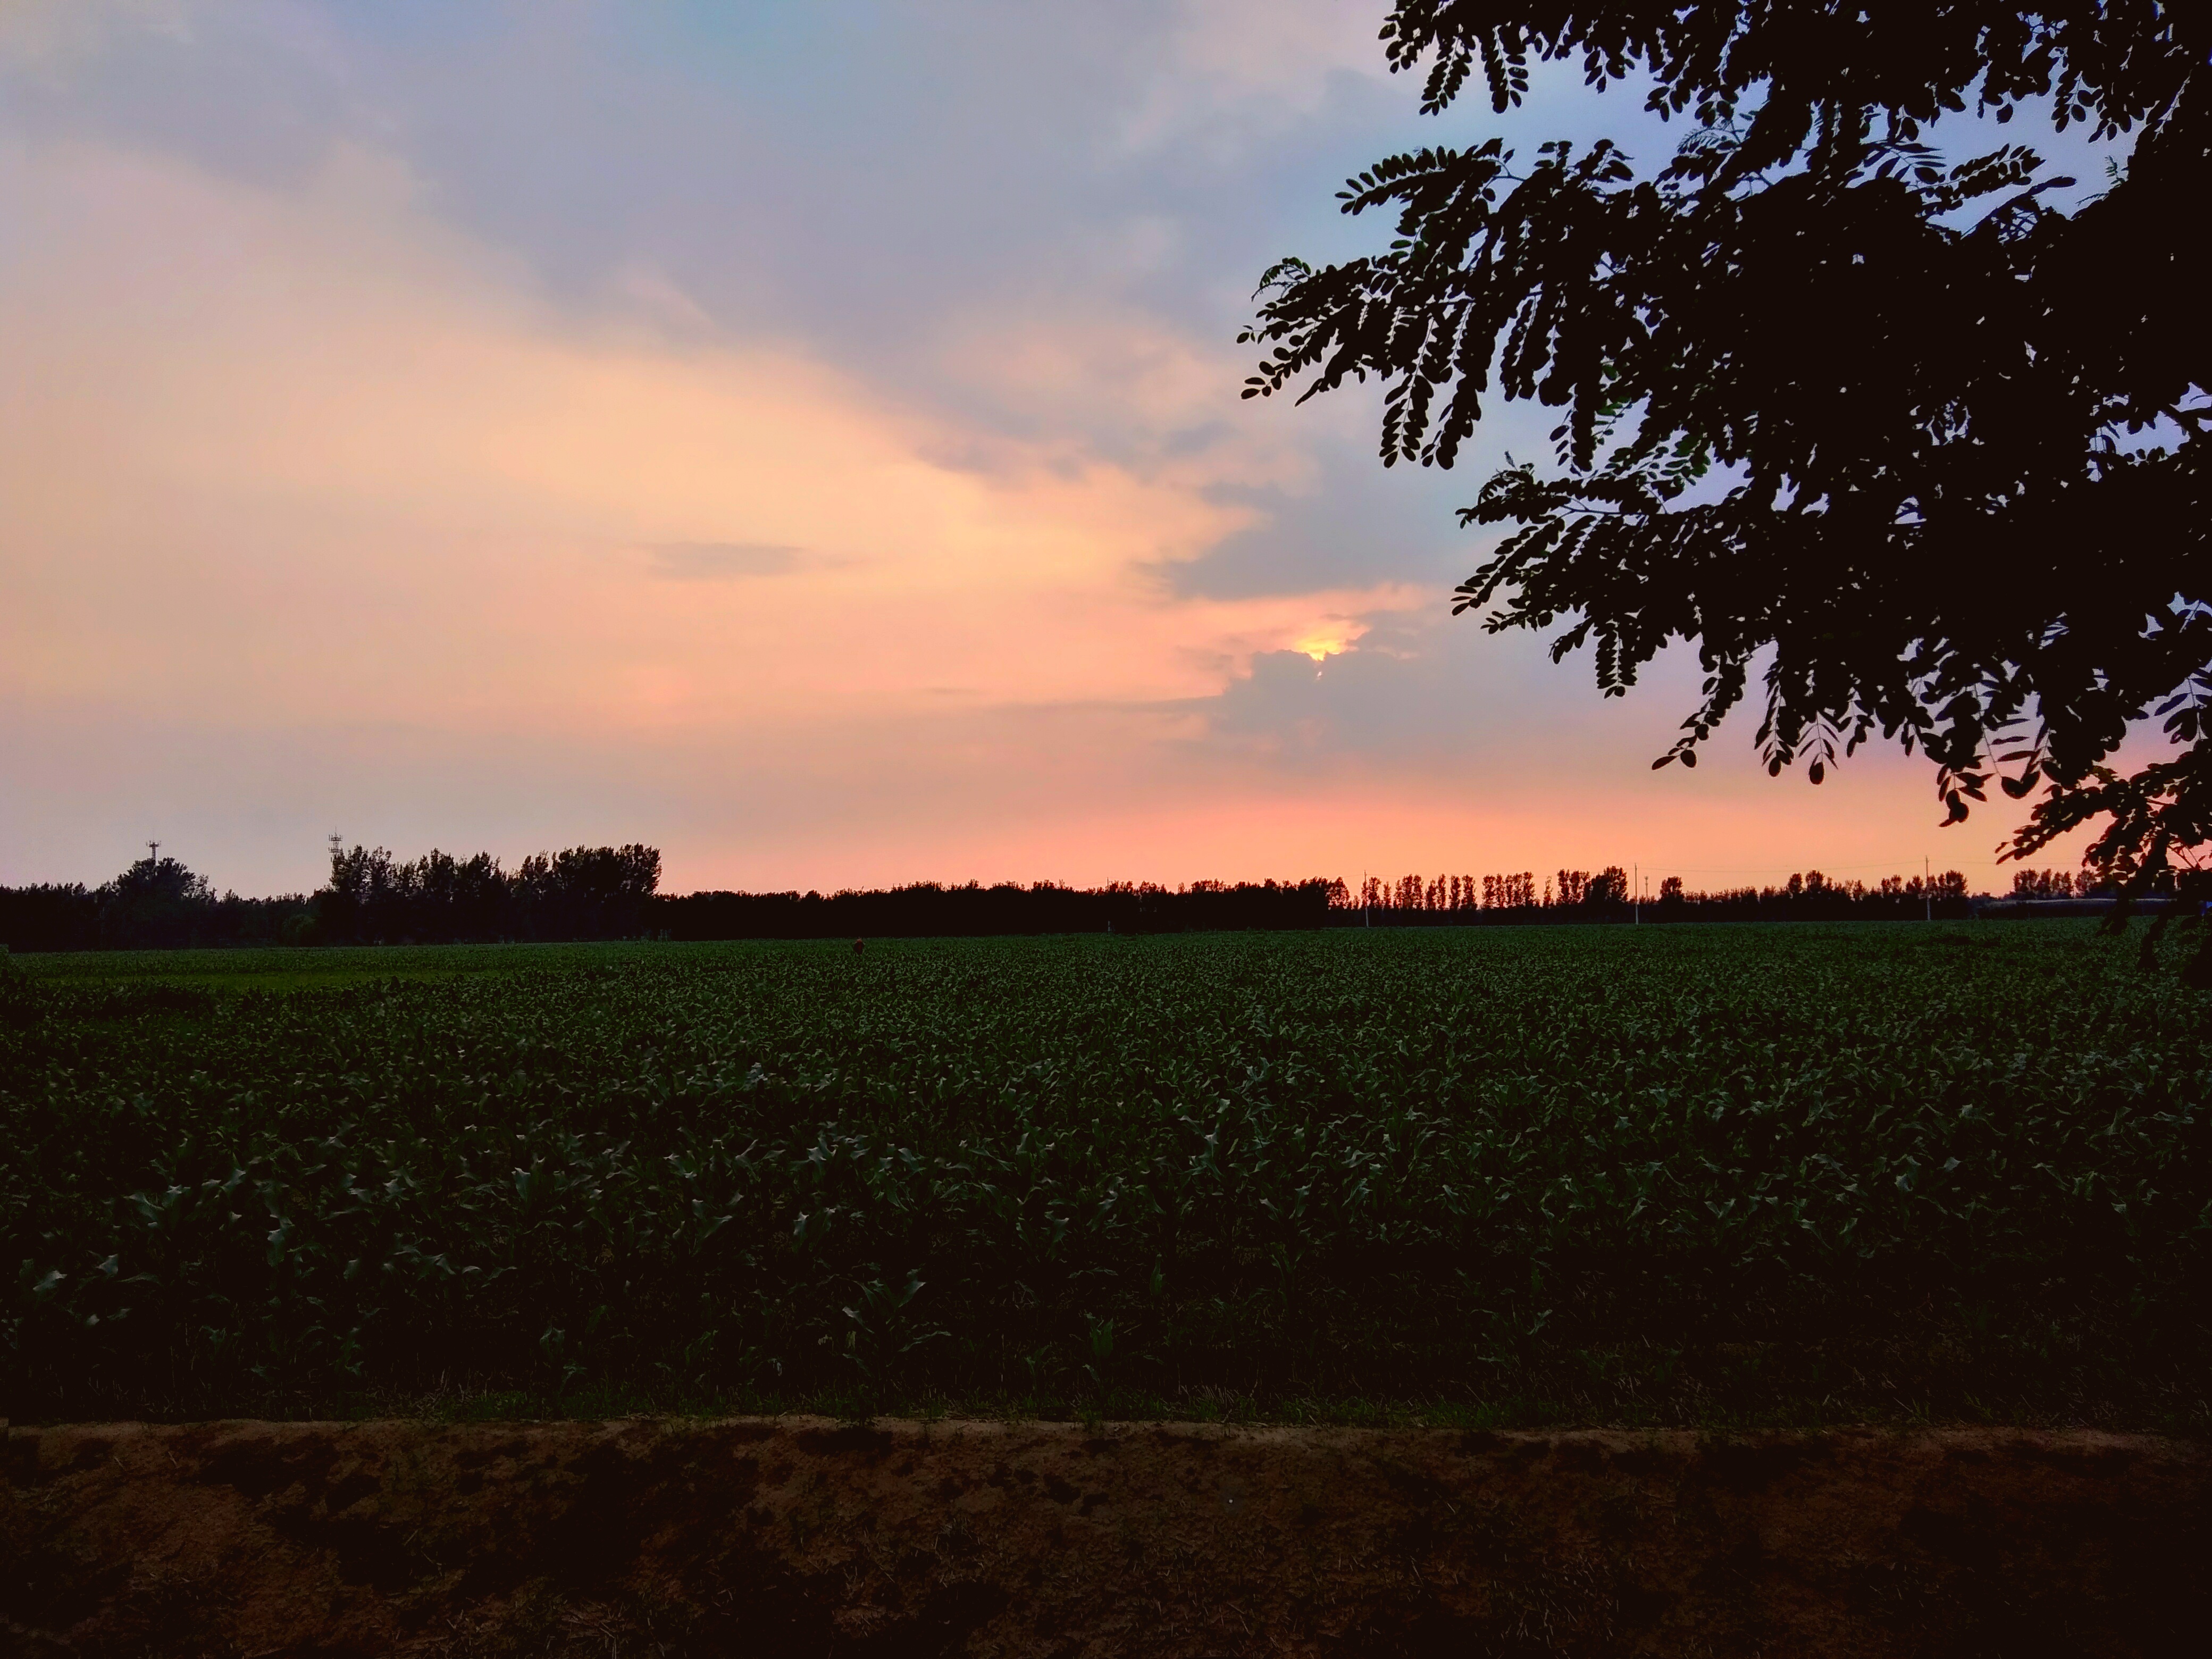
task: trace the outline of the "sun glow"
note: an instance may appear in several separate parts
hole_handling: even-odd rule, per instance
[[[1296,641],[1291,648],[1309,657],[1317,664],[1322,664],[1330,656],[1342,654],[1351,649],[1355,640],[1364,629],[1355,626],[1340,626],[1306,635]]]

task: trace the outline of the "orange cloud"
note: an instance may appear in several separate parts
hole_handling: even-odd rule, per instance
[[[522,270],[436,223],[404,169],[378,155],[341,151],[310,189],[291,195],[249,188],[143,155],[83,149],[0,161],[0,198],[37,251],[0,279],[0,347],[21,369],[0,394],[11,592],[6,669],[17,697],[106,696],[190,705],[211,719],[376,718],[560,730],[815,726],[956,696],[975,704],[1159,702],[1217,692],[1258,651],[1349,647],[1365,614],[1417,601],[1395,586],[1234,601],[1173,599],[1152,573],[1205,550],[1249,517],[1206,497],[1220,469],[1279,465],[1252,455],[1135,469],[1054,446],[994,444],[986,470],[952,464],[966,439],[780,342],[670,337],[654,307],[580,321],[547,304]],[[1205,387],[1159,333],[1133,319],[1120,358],[1161,364],[1130,392],[1137,406],[1195,404]],[[693,564],[691,581],[665,581],[666,548],[787,549],[774,569]],[[1057,383],[1115,350],[1092,339],[1068,358],[1019,357],[1006,372]]]

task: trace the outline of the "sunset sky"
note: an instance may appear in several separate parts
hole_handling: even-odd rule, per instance
[[[0,882],[105,879],[153,839],[222,885],[256,893],[313,886],[330,833],[406,854],[646,840],[665,849],[666,887],[834,888],[922,879],[1190,880],[1638,866],[1697,886],[1956,867],[1988,887],[2009,808],[1942,830],[1929,768],[1893,750],[1862,755],[1819,788],[1759,770],[1741,714],[1695,772],[1648,769],[1694,701],[1695,660],[1662,661],[1626,702],[1600,701],[1585,654],[1554,667],[1537,638],[1488,636],[1448,603],[1487,544],[1452,520],[1504,449],[1539,449],[1548,417],[1505,410],[1451,473],[1379,467],[1372,387],[1306,404],[1239,400],[1251,353],[1233,339],[1267,264],[1374,246],[1387,228],[1334,211],[1342,176],[1407,144],[1615,134],[1654,155],[1672,147],[1624,98],[1555,76],[1504,123],[1478,97],[1443,120],[1418,117],[1416,86],[1382,70],[1376,3],[1269,0],[471,5],[0,0]]]

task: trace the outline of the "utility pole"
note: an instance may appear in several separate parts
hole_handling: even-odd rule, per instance
[[[1924,920],[1932,924],[1932,867],[1927,856],[1923,854],[1923,896],[1925,907]]]
[[[158,852],[160,842],[150,839],[148,844],[149,850],[149,864],[158,864]]]
[[[1632,925],[1640,925],[1640,903],[1642,894],[1640,881],[1640,864],[1632,863]]]

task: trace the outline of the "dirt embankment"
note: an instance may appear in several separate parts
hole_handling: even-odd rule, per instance
[[[1168,1426],[880,1423],[868,1427],[787,1419],[696,1424],[106,1425],[10,1430],[0,1504],[0,1650],[27,1655],[586,1654],[906,1655],[1523,1654],[2172,1654],[2195,1650],[2212,1618],[2212,1448],[2146,1437],[1977,1431],[1711,1437],[1604,1431],[1522,1435]]]

